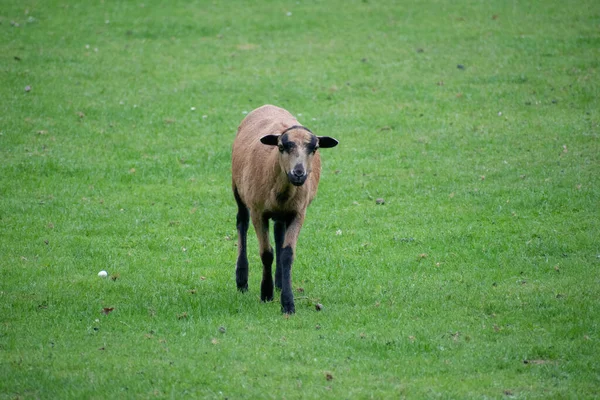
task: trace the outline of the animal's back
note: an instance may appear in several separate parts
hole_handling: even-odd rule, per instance
[[[295,117],[286,110],[272,105],[264,105],[249,113],[240,124],[233,144],[232,159],[232,181],[233,187],[244,202],[250,207],[269,208],[277,207],[276,194],[273,190],[275,181],[279,167],[277,146],[269,146],[261,143],[259,138],[271,134],[279,134],[291,127],[300,124]],[[305,194],[298,198],[310,202],[316,190],[320,173],[320,157],[317,153],[313,162],[314,168],[308,182],[301,188],[294,188],[294,192]]]
[[[299,123],[287,110],[271,105],[265,105],[252,111],[244,118],[239,127],[233,144],[232,159],[232,182],[234,187],[240,191],[239,195],[246,201],[251,201],[250,197],[254,197],[253,192],[259,187],[267,184],[266,180],[271,174],[265,168],[274,167],[273,163],[266,162],[267,158],[272,157],[273,153],[277,151],[275,147],[265,145],[260,142],[260,138],[269,134],[279,134],[289,127]],[[253,162],[252,159],[259,159],[263,162]]]
[[[236,138],[236,142],[240,142],[244,143],[251,138],[256,139],[251,142],[255,142],[261,137],[268,134],[277,134],[294,125],[299,125],[299,122],[285,109],[271,105],[265,105],[250,112],[244,119],[239,126]]]
[[[239,184],[243,178],[242,175],[249,172],[247,169],[251,163],[255,168],[262,169],[269,163],[252,163],[250,159],[254,158],[265,159],[271,154],[276,151],[276,147],[267,146],[259,142],[260,138],[269,134],[277,134],[282,132],[288,128],[295,125],[299,125],[299,122],[285,109],[271,105],[265,105],[252,111],[244,118],[239,127],[233,145],[232,157],[233,177],[233,181],[234,185]],[[253,171],[254,179],[264,175],[265,171]]]

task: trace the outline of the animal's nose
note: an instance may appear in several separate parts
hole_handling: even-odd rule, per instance
[[[305,175],[304,169],[302,165],[299,164],[295,166],[293,170],[293,174],[297,177],[301,177]]]

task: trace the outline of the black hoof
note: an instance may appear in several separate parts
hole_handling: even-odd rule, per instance
[[[271,282],[265,281],[267,282],[262,282],[261,287],[261,300],[264,302],[269,302],[273,300],[274,298],[274,293],[273,286],[272,282]]]
[[[268,295],[261,295],[261,301],[264,302],[269,302],[273,301],[274,298],[272,294],[270,296]]]
[[[294,304],[290,304],[292,305],[282,305],[282,307],[281,309],[283,314],[295,314],[295,308]]]

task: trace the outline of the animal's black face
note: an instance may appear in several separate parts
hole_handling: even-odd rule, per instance
[[[277,145],[279,152],[279,162],[282,170],[286,172],[289,182],[296,186],[302,186],[306,181],[311,171],[312,161],[319,147],[333,147],[339,143],[335,139],[327,137],[318,137],[311,133],[308,129],[301,127],[294,127],[289,129],[280,135],[268,135],[261,138],[261,143],[269,145]]]
[[[280,154],[280,161],[282,166],[287,173],[289,182],[296,186],[302,186],[306,181],[311,170],[312,159],[318,147],[318,139],[308,131],[302,131],[298,132],[289,132],[280,136],[278,143],[278,147]]]

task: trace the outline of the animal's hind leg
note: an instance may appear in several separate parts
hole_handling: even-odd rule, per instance
[[[269,242],[269,219],[263,216],[254,216],[253,214],[252,219],[258,239],[260,255],[263,266],[263,273],[261,285],[261,301],[272,301],[274,289],[273,288],[272,265],[273,259],[273,250]]]
[[[241,199],[237,190],[234,186],[234,195],[238,208],[237,219],[238,243],[238,256],[236,264],[236,282],[238,290],[244,292],[248,290],[248,270],[247,247],[247,233],[249,225],[249,213],[248,209]]]
[[[275,282],[275,286],[278,290],[282,290],[282,275],[281,258],[282,248],[285,236],[286,225],[284,221],[276,221],[274,225],[275,248],[276,254],[276,259]]]

